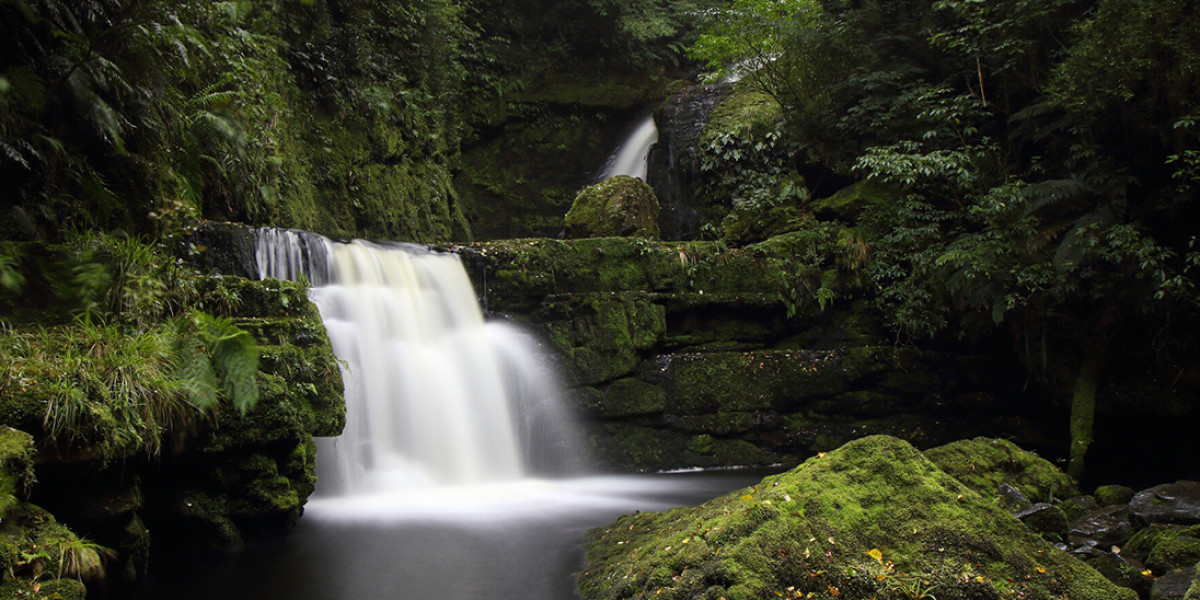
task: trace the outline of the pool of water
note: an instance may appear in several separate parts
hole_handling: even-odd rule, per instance
[[[695,505],[724,493],[756,482],[770,471],[755,469],[628,476],[594,477],[566,480],[530,480],[514,483],[447,488],[351,498],[313,499],[294,532],[282,539],[252,546],[241,552],[203,558],[179,559],[157,564],[139,596],[147,599],[264,600],[476,600],[498,598],[513,600],[566,600],[574,598],[574,574],[582,568],[585,532],[634,511],[660,511],[674,506]]]

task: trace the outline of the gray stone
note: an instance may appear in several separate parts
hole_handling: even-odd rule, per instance
[[[1192,584],[1195,577],[1195,569],[1177,569],[1157,578],[1154,582],[1149,595],[1150,600],[1176,600],[1184,598]]]
[[[1130,502],[1129,506],[1134,517],[1144,523],[1162,523],[1193,524],[1200,523],[1200,482],[1192,481],[1178,481],[1174,483],[1156,486],[1137,493]]]
[[[1047,503],[1037,503],[1024,509],[1016,511],[1014,515],[1026,525],[1029,529],[1052,539],[1066,539],[1069,526],[1066,518],[1060,508]]]
[[[1122,545],[1132,537],[1134,530],[1131,520],[1129,507],[1124,506],[1111,506],[1092,511],[1077,519],[1070,524],[1069,537],[1071,545],[1075,547],[1098,546],[1106,549],[1114,545]]]

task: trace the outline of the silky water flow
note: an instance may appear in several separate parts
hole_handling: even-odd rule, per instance
[[[432,252],[415,245],[381,244],[360,240],[337,242],[306,232],[268,229],[259,231],[257,251],[261,276],[311,281],[310,297],[322,316],[334,353],[342,361],[348,419],[342,436],[318,440],[318,498],[347,497],[457,485],[516,481],[581,464],[551,370],[532,338],[507,322],[485,320],[468,277],[456,254]]]
[[[574,573],[582,567],[585,532],[627,513],[698,503],[759,479],[763,472],[741,471],[611,476],[585,475],[574,455],[571,429],[559,411],[560,388],[549,375],[546,357],[530,336],[504,323],[485,321],[458,257],[412,246],[332,241],[310,233],[286,230],[261,230],[258,251],[263,276],[308,280],[337,355],[344,364],[348,416],[343,436],[319,441],[317,489],[295,531],[281,539],[252,545],[241,553],[183,560],[157,568],[141,599],[222,600],[574,600]]]
[[[658,141],[659,133],[652,115],[646,115],[642,119],[609,159],[603,172],[601,180],[618,175],[628,175],[646,180],[648,172],[648,160],[651,147]]]

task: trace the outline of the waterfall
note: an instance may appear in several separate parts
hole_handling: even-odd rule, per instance
[[[618,175],[626,175],[646,179],[647,175],[647,159],[651,146],[658,140],[658,132],[652,115],[647,115],[632,133],[621,145],[610,159],[603,174],[604,179]]]
[[[318,440],[318,495],[354,495],[442,485],[515,480],[526,476],[533,467],[544,468],[546,461],[536,456],[561,455],[568,442],[558,410],[558,388],[528,335],[502,322],[486,322],[458,255],[432,252],[413,245],[381,244],[358,240],[339,243],[308,232],[263,229],[256,236],[260,276],[294,279],[303,274],[313,285],[308,294],[321,313],[335,354],[342,360],[348,421],[341,437]],[[550,428],[553,433],[529,435]]]

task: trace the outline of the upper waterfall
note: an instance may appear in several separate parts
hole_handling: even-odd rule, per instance
[[[348,421],[341,437],[320,441],[319,494],[355,494],[436,485],[519,479],[529,470],[532,440],[520,440],[522,431],[543,430],[546,421],[559,420],[548,412],[557,391],[546,369],[539,367],[525,336],[502,323],[486,323],[470,282],[456,254],[431,252],[413,245],[379,244],[365,241],[335,242],[307,232],[262,230],[257,239],[261,277],[307,277],[314,285],[309,294],[321,314],[335,353],[343,362]],[[550,446],[562,441],[560,437],[551,436]]]
[[[648,170],[648,157],[651,146],[658,140],[658,131],[654,121],[653,115],[647,115],[621,145],[610,159],[604,172],[602,178],[607,178],[619,175],[626,175],[646,179]]]

